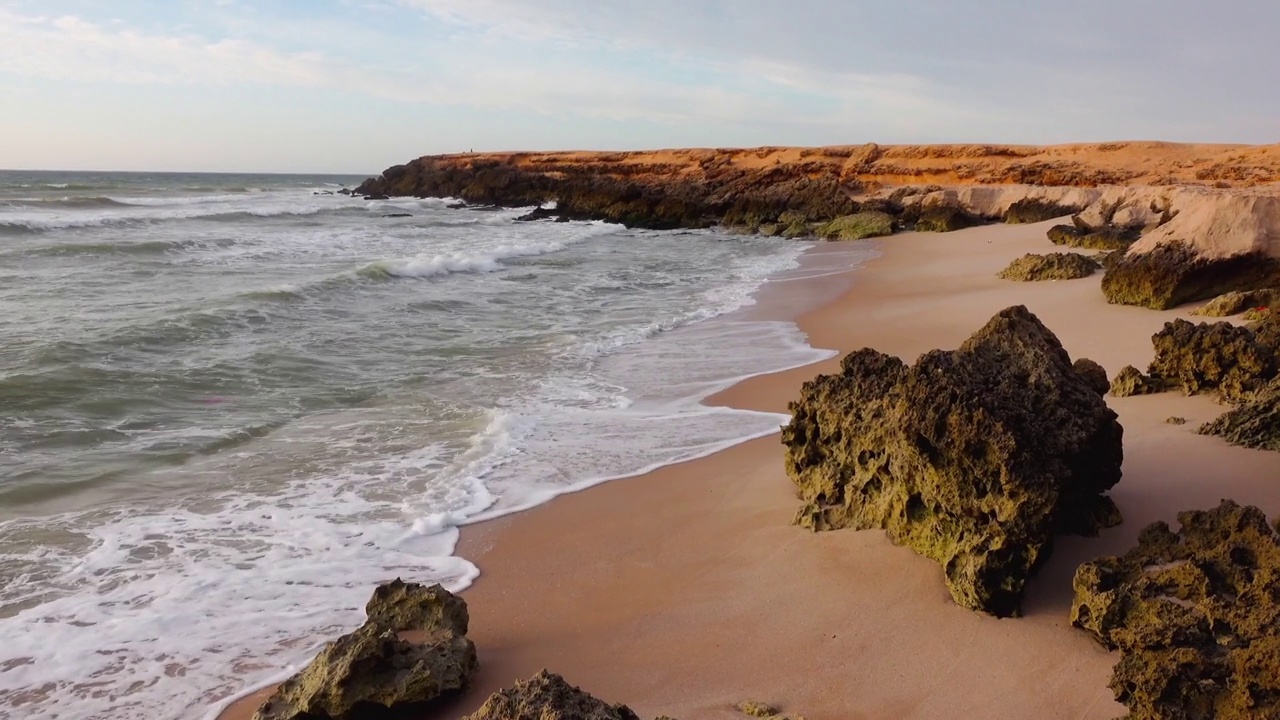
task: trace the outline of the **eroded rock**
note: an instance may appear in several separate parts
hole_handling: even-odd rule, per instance
[[[1125,366],[1110,383],[1110,393],[1116,397],[1128,397],[1138,395],[1154,394],[1166,391],[1168,386],[1162,381],[1146,375],[1133,366]]]
[[[274,694],[258,709],[254,720],[374,720],[411,710],[430,708],[432,703],[467,689],[478,667],[474,644],[465,636],[469,620],[465,602],[439,586],[426,587],[397,581],[377,588],[367,607],[369,619],[361,628],[328,644],[305,669],[280,685]],[[423,634],[422,642],[403,641],[397,633],[412,630]]]
[[[1155,357],[1148,370],[1152,376],[1174,382],[1188,394],[1217,390],[1225,400],[1239,401],[1245,399],[1276,375],[1275,349],[1261,344],[1252,330],[1226,322],[1193,324],[1181,318],[1165,325],[1153,338]]]
[[[821,376],[805,384],[782,438],[787,447],[786,467],[804,502],[796,522],[815,531],[845,528],[886,530],[890,539],[942,564],[951,595],[959,605],[1001,616],[1017,615],[1026,582],[1049,555],[1055,533],[1092,533],[1120,522],[1118,510],[1104,493],[1120,479],[1122,428],[1093,383],[1076,370],[1057,338],[1023,306],[1003,310],[957,350],[927,352],[914,366],[867,348],[844,357],[840,374]]]
[[[1088,358],[1079,358],[1073,364],[1074,371],[1078,374],[1100,395],[1105,395],[1110,389],[1111,384],[1107,376],[1106,370],[1098,363]]]
[[[1029,224],[1042,222],[1079,213],[1083,208],[1078,205],[1066,205],[1044,199],[1034,198],[1025,198],[1020,200],[1013,202],[1003,216],[1003,222],[1011,224]]]
[[[1168,309],[1184,303],[1212,298],[1230,291],[1251,291],[1280,285],[1280,261],[1260,253],[1247,253],[1219,259],[1204,257],[1184,243],[1166,243],[1144,253],[1128,253],[1107,267],[1102,282],[1102,289],[1109,303],[1141,306],[1156,309]]]
[[[1225,500],[1215,510],[1180,513],[1181,530],[1175,533],[1162,521],[1143,529],[1138,546],[1123,556],[1103,558],[1080,566],[1075,576],[1072,623],[1122,655],[1114,670],[1111,686],[1118,700],[1129,707],[1133,720],[1238,720],[1280,717],[1280,540],[1260,509]]]
[[[1197,429],[1198,434],[1221,437],[1231,444],[1252,449],[1280,451],[1280,387],[1273,383],[1247,401]]]
[[[1047,231],[1048,238],[1053,244],[1077,248],[1112,251],[1117,250],[1127,250],[1141,236],[1140,229],[1124,227],[1104,227],[1096,229],[1065,224],[1054,226]]]
[[[543,670],[528,681],[518,681],[513,687],[501,690],[493,694],[480,709],[461,720],[639,720],[638,715],[625,705],[606,703],[570,684],[561,676]]]
[[[998,274],[999,278],[1017,281],[1038,281],[1076,279],[1090,276],[1102,266],[1092,258],[1076,253],[1053,253],[1044,255],[1028,254],[1015,260]]]
[[[980,220],[958,205],[949,203],[928,204],[920,208],[919,214],[914,227],[917,232],[950,232],[974,226],[980,223]]]

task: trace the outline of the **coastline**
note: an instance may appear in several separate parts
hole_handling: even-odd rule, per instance
[[[463,528],[457,552],[483,567],[483,574],[465,593],[482,665],[473,690],[437,715],[454,718],[479,706],[490,692],[546,667],[608,701],[627,703],[643,716],[734,717],[733,704],[748,699],[767,701],[809,718],[1006,717],[1113,718],[1123,713],[1106,686],[1115,657],[1069,626],[1070,580],[1079,562],[1128,549],[1144,524],[1230,497],[1275,513],[1280,493],[1269,480],[1280,470],[1280,455],[1231,447],[1192,429],[1222,411],[1210,399],[1168,394],[1109,400],[1125,428],[1125,477],[1112,493],[1126,519],[1096,539],[1065,538],[1029,590],[1023,619],[998,621],[952,605],[934,564],[870,531],[812,534],[790,524],[797,505],[775,434],[709,456],[559,498],[524,512]],[[1151,355],[1150,335],[1182,312],[1108,305],[1098,289],[1099,277],[1047,283],[1012,283],[994,277],[1011,258],[1047,249],[1046,224],[979,227],[942,235],[907,233],[880,241],[881,256],[868,262],[841,296],[799,315],[797,322],[813,346],[847,352],[866,345],[910,360],[928,349],[955,347],[1002,307],[1024,303],[1057,334],[1073,358],[1090,357],[1113,373],[1125,364],[1144,365]],[[803,381],[837,366],[835,357],[814,365],[746,379],[706,402],[765,412],[783,412]],[[250,717],[256,705],[250,695],[221,717]],[[1186,427],[1163,423],[1171,414],[1188,418]]]

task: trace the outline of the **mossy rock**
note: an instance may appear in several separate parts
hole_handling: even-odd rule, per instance
[[[1134,720],[1251,720],[1280,717],[1280,539],[1261,510],[1225,500],[1214,510],[1179,513],[1181,528],[1177,534],[1161,521],[1142,530],[1137,546],[1121,557],[1106,557],[1082,565],[1075,574],[1072,622],[1109,648],[1121,651],[1110,684],[1117,700],[1128,707]]]
[[[1047,231],[1047,237],[1053,244],[1078,248],[1111,251],[1127,249],[1142,236],[1139,228],[1108,226],[1096,229],[1074,225],[1055,225]]]
[[[1053,253],[1044,255],[1028,254],[1015,260],[997,275],[1003,279],[1018,281],[1066,280],[1087,277],[1097,271],[1101,266],[1095,259],[1076,253]]]
[[[1077,205],[1065,205],[1041,199],[1025,198],[1013,203],[1003,215],[1002,221],[1009,224],[1033,224],[1071,215],[1079,212],[1082,208]]]
[[[785,227],[777,223],[769,223],[759,226],[758,231],[760,235],[768,237],[774,237],[780,235],[785,229]]]
[[[1133,366],[1125,366],[1110,383],[1110,394],[1115,397],[1126,397],[1159,393],[1168,390],[1167,385],[1161,380],[1149,377]]]
[[[1226,317],[1260,309],[1265,310],[1273,304],[1278,293],[1274,288],[1255,291],[1234,291],[1222,294],[1211,300],[1203,306],[1191,312],[1192,315],[1211,317]],[[1252,313],[1252,318],[1249,314],[1244,318],[1246,321],[1260,319],[1257,313]]]
[[[812,237],[813,235],[812,229],[805,223],[801,222],[797,222],[788,225],[782,233],[782,237],[789,239],[796,239]]]
[[[828,240],[856,240],[891,235],[894,231],[895,217],[886,213],[875,211],[865,211],[836,219],[819,227],[816,232],[817,237]]]
[[[890,539],[940,563],[947,587],[958,605],[1000,616],[1017,615],[1027,581],[1047,559],[1057,533],[1091,534],[1120,522],[1119,511],[1104,493],[1120,479],[1122,429],[1093,382],[1078,371],[1056,337],[1023,306],[1004,309],[957,350],[925,353],[914,366],[867,348],[844,357],[839,374],[819,376],[803,386],[800,399],[790,405],[793,418],[781,435],[787,449],[786,468],[804,502],[796,521],[814,531],[884,528]]]
[[[950,232],[975,226],[979,224],[980,220],[960,207],[950,204],[935,204],[920,208],[919,215],[915,222],[915,232]]]
[[[1243,313],[1242,320],[1248,323],[1258,322],[1270,318],[1271,314],[1270,308],[1266,307],[1253,307]]]
[[[1261,450],[1280,451],[1280,386],[1273,382],[1270,386],[1239,406],[1229,411],[1212,421],[1203,425],[1196,431],[1200,434],[1221,437],[1232,445]]]
[[[1226,322],[1194,324],[1185,320],[1178,319],[1168,323],[1152,339],[1156,355],[1149,368],[1150,375],[1178,384],[1188,395],[1216,391],[1227,401],[1243,401],[1277,375],[1276,349],[1260,342],[1253,330]]]
[[[1250,291],[1276,286],[1280,280],[1280,261],[1260,253],[1242,254],[1223,259],[1211,259],[1202,257],[1188,245],[1181,243],[1167,243],[1145,253],[1128,254],[1107,268],[1102,281],[1102,289],[1109,303],[1133,305],[1163,310],[1188,302],[1212,298],[1230,291]]]
[[[528,681],[519,681],[512,687],[497,691],[489,697],[480,709],[460,720],[639,720],[637,714],[625,705],[607,703],[570,684],[562,676],[543,670]]]

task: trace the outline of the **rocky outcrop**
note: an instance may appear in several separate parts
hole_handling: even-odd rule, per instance
[[[1125,366],[1110,383],[1110,393],[1116,397],[1128,397],[1138,395],[1154,394],[1166,391],[1168,387],[1166,383],[1159,379],[1148,376],[1133,366]]]
[[[792,420],[783,430],[787,470],[804,502],[796,522],[815,530],[884,528],[890,539],[942,564],[951,595],[961,606],[1001,616],[1017,615],[1025,584],[1050,554],[1057,533],[1092,533],[1120,522],[1119,512],[1104,493],[1121,479],[1122,429],[1092,382],[1076,370],[1057,338],[1026,307],[1006,308],[955,351],[932,351],[912,366],[868,348],[845,356],[839,374],[820,376],[803,386],[800,399],[791,404]]]
[[[1100,395],[1106,395],[1110,389],[1110,383],[1105,370],[1099,363],[1087,358],[1079,358],[1073,364],[1073,370],[1079,375]]]
[[[1002,217],[1003,222],[1010,224],[1030,224],[1037,223],[1073,215],[1081,211],[1083,207],[1079,205],[1066,204],[1041,198],[1030,197],[1013,202],[1005,212]]]
[[[300,673],[285,681],[254,715],[255,720],[371,720],[400,716],[405,712],[429,708],[432,703],[467,689],[478,667],[474,644],[467,638],[468,616],[465,602],[437,585],[430,587],[396,581],[377,588],[367,607],[368,620],[361,628],[326,645],[319,655]],[[423,635],[421,642],[409,642],[398,637],[403,631],[414,631]]]
[[[1053,253],[1044,255],[1028,254],[1015,260],[998,274],[999,278],[1017,281],[1036,281],[1078,279],[1091,275],[1101,267],[1100,263],[1090,257],[1076,253]]]
[[[1266,289],[1257,291],[1245,292],[1233,291],[1218,296],[1199,308],[1191,312],[1192,315],[1211,317],[1226,317],[1241,314],[1248,310],[1255,310],[1259,308],[1266,308],[1273,304],[1280,292],[1275,289]]]
[[[1127,250],[1140,236],[1140,229],[1130,228],[1105,227],[1097,229],[1083,228],[1078,225],[1055,225],[1047,231],[1048,238],[1053,244],[1084,249],[1105,250]]]
[[[1181,318],[1168,323],[1152,338],[1156,356],[1148,369],[1151,375],[1177,384],[1189,395],[1217,390],[1225,400],[1242,401],[1276,375],[1276,348],[1262,344],[1252,330],[1226,322],[1193,324]]]
[[[1203,425],[1196,431],[1200,434],[1221,437],[1230,444],[1253,449],[1280,451],[1280,387],[1273,384],[1249,400],[1212,421]]]
[[[1230,291],[1251,291],[1280,285],[1280,260],[1258,253],[1246,253],[1223,258],[1210,258],[1200,255],[1187,244],[1170,242],[1143,253],[1130,252],[1106,269],[1102,282],[1102,289],[1108,301],[1114,304],[1136,305],[1156,309],[1168,309],[1187,302],[1209,299]]]
[[[857,240],[890,235],[894,232],[895,218],[890,214],[879,211],[866,211],[838,218],[819,227],[815,234],[822,239],[831,240]]]
[[[461,720],[639,720],[638,716],[627,706],[619,704],[608,704],[571,685],[560,676],[543,670],[528,681],[518,681],[513,687],[498,691],[489,698],[480,709]]]
[[[1163,521],[1141,531],[1138,546],[1123,556],[1103,558],[1080,566],[1075,576],[1072,623],[1121,653],[1110,684],[1118,701],[1128,706],[1132,720],[1238,720],[1280,717],[1280,540],[1261,510],[1227,500],[1214,510],[1181,513],[1181,530],[1175,534]]]

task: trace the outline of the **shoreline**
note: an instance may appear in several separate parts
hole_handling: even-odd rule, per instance
[[[744,700],[763,700],[813,720],[844,718],[1025,717],[1112,718],[1124,713],[1106,686],[1115,657],[1069,626],[1070,580],[1078,563],[1130,548],[1142,527],[1182,510],[1213,507],[1222,496],[1260,506],[1272,516],[1280,505],[1280,491],[1271,480],[1280,470],[1280,455],[1236,448],[1192,430],[1223,411],[1208,398],[1169,394],[1108,400],[1125,428],[1125,476],[1112,492],[1126,522],[1096,538],[1064,538],[1029,588],[1022,618],[1004,621],[971,613],[950,602],[936,564],[888,543],[881,531],[810,533],[790,524],[797,505],[776,434],[747,442],[708,456],[558,498],[527,511],[463,528],[456,552],[485,569],[465,593],[482,668],[470,692],[435,715],[453,718],[477,708],[492,691],[547,668],[604,700],[626,703],[643,716],[738,718],[731,706]],[[1018,255],[1051,249],[1041,225],[984,226],[942,235],[902,234],[880,241],[881,255],[865,263],[851,287],[796,318],[811,346],[845,353],[866,346],[910,360],[932,348],[954,348],[1001,308],[1024,303],[1060,338],[1073,358],[1090,357],[1113,374],[1125,364],[1144,365],[1153,355],[1149,337],[1167,321],[1188,313],[1108,305],[1097,288],[1101,278],[1021,284],[995,279],[996,272]],[[803,381],[837,366],[839,356],[816,364],[747,379],[703,401],[763,412],[783,412]],[[257,704],[246,698],[220,717],[249,718]],[[1186,427],[1163,423],[1171,414],[1188,418]]]

